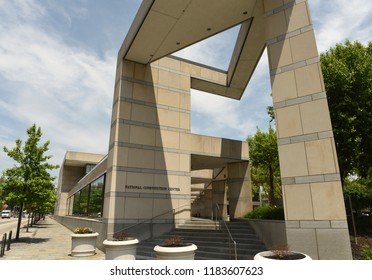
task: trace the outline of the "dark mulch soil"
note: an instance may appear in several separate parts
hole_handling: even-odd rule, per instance
[[[364,248],[372,248],[372,234],[365,234],[363,235],[357,236],[357,243],[356,245],[355,239],[352,235],[351,239],[351,243],[353,258],[356,259],[364,259],[361,253]]]

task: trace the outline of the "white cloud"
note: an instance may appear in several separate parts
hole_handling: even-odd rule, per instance
[[[177,52],[174,55],[188,59],[199,63],[218,68],[223,70],[227,70],[230,60],[235,44],[239,30],[239,26],[236,26],[209,38]]]
[[[3,23],[10,22],[20,21],[27,22],[31,22],[36,20],[43,16],[46,12],[45,7],[41,5],[37,1],[31,0],[14,0],[10,1],[6,0],[0,0],[0,17]]]
[[[262,120],[267,121],[266,107],[270,104],[271,98],[265,98],[265,94],[270,91],[269,86],[269,80],[267,66],[267,57],[265,52],[255,72],[251,82],[241,100],[235,100],[203,92],[192,90],[191,100],[192,120],[192,132],[213,136],[243,140],[250,134],[254,133],[256,126],[262,126]],[[231,29],[185,49],[175,54],[175,55],[200,63],[225,70],[227,70],[235,44],[239,29],[239,27],[235,27]]]
[[[192,90],[191,100],[192,120],[192,132],[202,134],[213,136],[243,140],[249,135],[253,134],[257,126],[266,128],[268,125],[268,116],[265,108],[271,104],[269,75],[268,66],[267,55],[265,51],[241,100],[235,100],[208,93],[204,93],[196,90]],[[224,64],[227,65],[230,59],[234,41],[224,39],[217,42],[208,40],[201,44],[185,49],[180,55],[185,58],[208,65],[216,66]],[[225,47],[227,50],[223,62],[219,61],[221,56],[217,55],[214,51],[216,43],[221,48]],[[229,36],[235,38],[234,34]]]
[[[7,136],[0,138],[1,146],[14,146],[15,139],[20,138],[26,135],[26,128],[35,123],[41,127],[45,138],[51,141],[50,153],[55,155],[54,159],[55,163],[60,163],[66,149],[103,153],[107,152],[114,81],[116,58],[111,51],[102,59],[90,50],[75,47],[67,44],[65,40],[57,34],[50,33],[43,30],[42,26],[36,21],[37,17],[32,18],[36,22],[26,24],[22,17],[29,19],[29,14],[37,14],[41,17],[43,13],[41,9],[31,1],[24,2],[18,1],[15,6],[9,5],[9,10],[20,8],[21,16],[8,18],[0,26],[0,78],[6,81],[0,87],[1,92],[0,100],[1,116],[2,120],[0,125]],[[4,169],[9,166],[8,162],[2,161],[0,168]]]
[[[313,21],[316,32],[317,41],[319,52],[323,52],[334,46],[337,43],[343,43],[346,39],[350,39],[351,41],[358,40],[364,44],[371,40],[372,36],[372,26],[371,22],[372,6],[372,1],[358,0],[348,1],[350,0],[340,0],[326,1],[314,0],[309,2],[312,14]]]

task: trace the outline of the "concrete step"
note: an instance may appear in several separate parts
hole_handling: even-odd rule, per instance
[[[184,237],[184,242],[194,243],[198,248],[195,257],[196,260],[215,260],[234,259],[234,250],[232,242],[229,249],[229,239],[226,231],[215,229],[206,229],[203,225],[213,225],[213,222],[209,221],[191,221],[186,223],[188,228],[178,228],[155,238],[142,241],[138,244],[137,251],[137,259],[147,260],[156,258],[155,253],[153,250],[156,245],[163,243],[164,240],[172,236],[177,235]],[[240,222],[229,222],[228,224],[232,235],[237,244],[237,251],[238,259],[252,259],[255,254],[260,251],[265,250],[265,246],[263,244],[258,238],[254,231],[248,223]]]
[[[190,221],[188,221],[184,224],[178,225],[177,228],[182,229],[201,229],[205,230],[214,229],[219,229],[220,225],[219,222],[214,221],[212,220],[196,218],[194,218]]]

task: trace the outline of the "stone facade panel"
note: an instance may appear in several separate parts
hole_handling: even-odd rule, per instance
[[[276,118],[278,130],[278,137],[281,138],[289,137],[293,136],[302,135],[303,133],[299,106],[295,105],[294,106],[290,106],[282,108],[276,110]]]
[[[278,147],[279,153],[280,162],[281,178],[289,177],[304,176],[308,175],[308,171],[306,153],[304,143],[294,143],[296,144],[282,145]]]
[[[298,89],[298,95],[300,96],[304,96],[321,92],[324,90],[322,84],[320,68],[318,63],[314,63],[314,64],[309,65],[295,70],[296,81]]]
[[[293,63],[295,63],[306,60],[311,58],[318,57],[318,53],[315,38],[313,30],[296,36],[289,39],[290,40],[291,52],[293,60]]]
[[[344,203],[341,184],[338,180],[338,182],[313,183],[309,186],[311,186],[312,199],[314,207],[314,216],[315,220],[346,220],[346,216],[344,208]],[[331,204],[332,207],[330,207],[330,202]]]
[[[307,26],[310,25],[311,21],[307,10],[307,6],[306,2],[302,2],[295,5],[291,8],[290,8],[285,11],[286,17],[286,22],[288,22],[288,32],[292,32],[293,31]]]
[[[305,134],[332,130],[331,122],[329,114],[328,105],[327,101],[324,97],[323,99],[316,100],[311,102],[305,102],[307,103],[300,104],[300,108],[302,124],[303,130]]]
[[[308,161],[309,175],[326,174],[331,173],[336,173],[336,168],[334,160],[334,155],[332,149],[331,138],[313,141],[309,141],[305,143],[306,150]]]
[[[297,91],[296,82],[295,78],[294,71],[289,71],[279,74],[277,74],[274,78],[273,76],[272,89],[272,96],[274,103],[286,100],[291,99],[297,98]]]
[[[286,219],[289,220],[313,220],[314,218],[312,200],[310,188],[310,184],[302,184],[298,185],[287,185],[283,186],[284,190],[285,209]]]

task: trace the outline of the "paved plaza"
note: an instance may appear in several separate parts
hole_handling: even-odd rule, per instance
[[[7,260],[83,260],[105,260],[105,254],[97,248],[95,256],[85,257],[74,257],[70,256],[71,246],[71,231],[67,228],[57,222],[51,217],[46,217],[45,220],[41,220],[35,225],[29,228],[29,232],[26,232],[26,228],[21,228],[20,238],[19,242],[12,243],[9,251],[5,251],[4,256],[0,260],[0,261]]]

